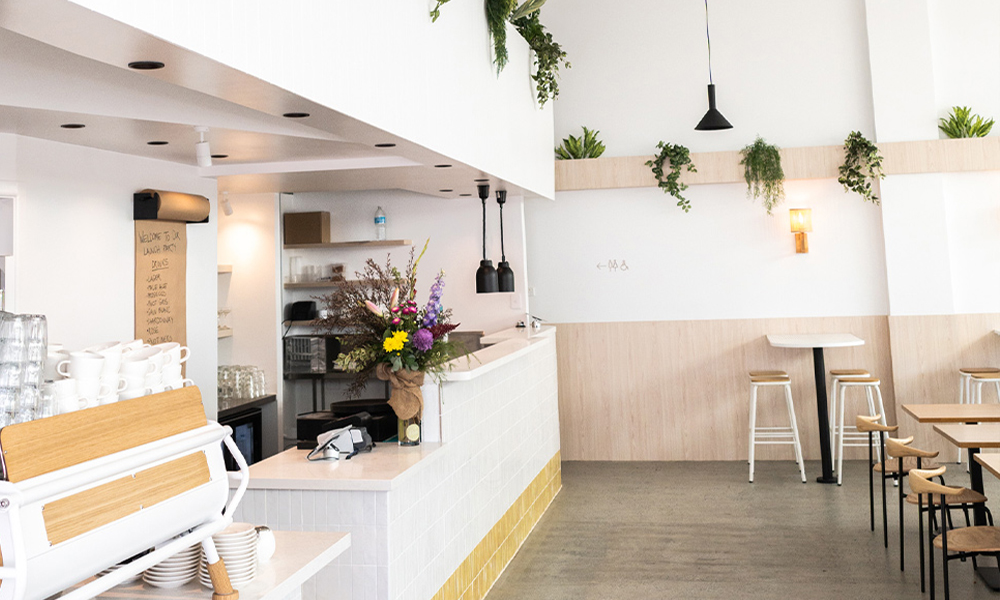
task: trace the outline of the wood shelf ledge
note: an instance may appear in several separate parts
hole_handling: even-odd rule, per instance
[[[333,249],[356,248],[381,247],[389,247],[412,246],[412,240],[401,239],[402,240],[361,241],[336,242],[307,244],[288,244],[284,245],[284,249]]]
[[[218,266],[218,274],[225,274],[232,273],[233,271],[233,266],[231,265],[225,265],[221,264],[219,265]]]
[[[1000,170],[1000,137],[932,140],[878,143],[883,159],[883,169],[887,175],[931,173],[944,173]],[[646,163],[652,156],[630,156],[555,161],[556,191],[565,191],[656,187],[657,183]],[[786,180],[807,179],[836,179],[839,175],[838,169],[843,161],[843,145],[785,148],[781,150],[782,164]],[[738,150],[702,153],[692,153],[691,158],[698,172],[682,172],[681,181],[689,185],[744,183],[743,168],[739,165],[740,157]]]
[[[339,280],[335,281],[322,281],[304,282],[292,283],[288,282],[283,284],[284,289],[314,289],[333,288],[338,287],[346,283],[354,283],[357,281],[351,280]]]

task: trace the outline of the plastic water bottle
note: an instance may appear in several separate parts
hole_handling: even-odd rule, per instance
[[[375,214],[374,220],[375,226],[375,241],[384,241],[386,238],[386,216],[380,205]]]

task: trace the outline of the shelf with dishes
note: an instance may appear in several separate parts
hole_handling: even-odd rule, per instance
[[[291,244],[285,244],[283,249],[337,249],[360,248],[387,247],[391,247],[412,246],[412,240],[401,239],[397,240],[382,240],[360,241],[335,242],[317,243]]]

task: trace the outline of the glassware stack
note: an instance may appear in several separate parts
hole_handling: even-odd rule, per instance
[[[0,427],[52,415],[51,396],[42,392],[42,382],[47,352],[47,319],[41,315],[16,315],[9,313],[0,313]]]
[[[220,402],[258,398],[266,395],[266,382],[263,370],[254,366],[240,366],[219,366],[218,371],[218,397]]]

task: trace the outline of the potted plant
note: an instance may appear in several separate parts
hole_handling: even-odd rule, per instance
[[[685,212],[689,212],[691,207],[690,201],[682,196],[681,192],[687,189],[688,185],[680,181],[681,171],[685,166],[688,172],[698,172],[691,160],[689,149],[683,145],[667,143],[660,141],[657,146],[659,152],[652,160],[645,162],[646,166],[651,167],[652,171],[658,182],[658,186],[666,193],[678,199],[677,205]],[[664,164],[668,164],[670,171],[664,178]]]
[[[873,191],[872,180],[884,179],[885,175],[881,166],[883,158],[880,154],[878,147],[858,131],[852,131],[845,140],[844,146],[845,154],[845,161],[839,168],[838,182],[842,184],[846,192],[854,192],[860,195],[864,201],[870,201],[877,205],[881,203]]]
[[[994,123],[994,119],[984,120],[981,116],[972,113],[970,107],[955,106],[947,118],[940,118],[939,128],[949,139],[961,138],[984,137],[989,134]]]
[[[744,166],[744,176],[748,187],[747,192],[748,198],[761,200],[768,214],[772,214],[773,208],[783,200],[785,195],[783,186],[784,175],[781,163],[780,150],[777,146],[769,144],[758,135],[753,143],[743,148],[740,153],[742,157],[740,164]]]
[[[555,148],[556,160],[566,160],[596,158],[602,155],[605,150],[604,144],[599,140],[597,136],[600,132],[596,130],[590,130],[583,126],[583,137],[576,137],[572,135],[562,140],[562,144]]]
[[[416,300],[416,279],[417,267],[427,248],[427,243],[415,259],[412,249],[408,265],[403,272],[392,266],[389,258],[383,266],[369,258],[363,271],[356,274],[358,280],[346,282],[334,292],[322,298],[330,316],[320,320],[318,325],[321,330],[340,336],[347,351],[340,354],[335,363],[338,369],[357,374],[348,391],[348,396],[357,397],[372,375],[393,385],[389,403],[398,417],[399,444],[404,445],[419,445],[423,398],[420,389],[427,373],[438,376],[444,371],[447,362],[461,355],[460,346],[447,340],[447,334],[458,326],[450,323],[451,311],[441,304],[445,275],[441,271],[436,277],[426,304],[420,307]]]

